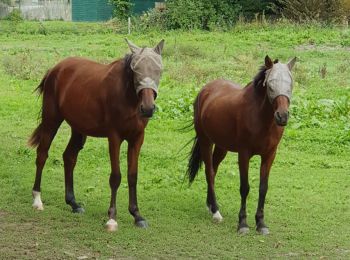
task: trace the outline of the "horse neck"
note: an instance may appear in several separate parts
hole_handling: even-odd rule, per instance
[[[274,121],[274,114],[273,107],[269,100],[267,96],[266,87],[263,86],[262,83],[258,86],[254,86],[252,82],[248,87],[249,91],[250,92],[252,97],[252,101],[251,102],[255,103],[255,105],[257,109],[255,114],[259,120],[260,120],[267,125],[272,124]]]
[[[124,98],[120,99],[125,101],[125,106],[135,107],[136,109],[138,102],[138,100],[134,86],[133,79],[133,75],[131,69],[125,67],[128,66],[126,63],[127,62],[125,57],[124,59],[119,60],[110,64],[111,68],[109,73],[111,78],[113,78],[112,82],[116,82],[117,83],[112,86],[114,90],[119,94],[117,95]]]

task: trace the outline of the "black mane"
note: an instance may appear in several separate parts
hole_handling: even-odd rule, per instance
[[[126,78],[126,85],[128,89],[128,87],[132,87],[134,86],[133,77],[133,72],[130,65],[131,65],[131,63],[133,55],[131,54],[126,54],[124,58],[124,70]]]
[[[260,67],[258,74],[254,77],[253,81],[253,85],[255,89],[259,89],[260,87],[263,83],[265,79],[266,71],[267,70],[266,65],[265,67],[264,65]]]

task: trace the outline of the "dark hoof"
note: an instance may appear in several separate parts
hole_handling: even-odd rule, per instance
[[[80,207],[77,208],[71,210],[73,211],[71,212],[75,213],[79,213],[80,214],[85,212],[84,208]]]
[[[146,220],[141,220],[136,222],[135,221],[135,225],[140,228],[148,228],[148,224]]]
[[[239,227],[237,231],[239,233],[237,234],[244,235],[249,233],[249,227],[245,226],[243,227]]]
[[[258,228],[257,231],[259,233],[262,235],[268,235],[269,233],[269,229],[266,227],[261,227],[263,228]]]

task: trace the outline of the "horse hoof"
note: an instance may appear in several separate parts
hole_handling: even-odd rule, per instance
[[[40,211],[44,210],[43,205],[42,203],[38,203],[34,202],[32,205],[33,208]]]
[[[249,233],[249,227],[242,227],[238,228],[238,234],[244,235]]]
[[[135,224],[137,227],[144,228],[148,228],[148,224],[146,220],[139,220],[141,221],[136,221]]]
[[[43,204],[41,200],[41,193],[36,191],[32,191],[33,201],[32,207],[37,210],[43,211],[41,210],[45,209],[43,208]]]
[[[219,223],[223,221],[223,218],[219,211],[215,211],[217,212],[213,213],[212,218],[213,216],[213,221],[217,223]]]
[[[76,208],[71,210],[73,211],[71,212],[81,214],[85,212],[84,208],[80,207]]]
[[[263,227],[256,230],[262,235],[268,235],[269,234],[269,230],[267,227]]]
[[[117,230],[118,226],[117,222],[113,219],[109,219],[111,220],[107,221],[106,226],[107,231],[110,232],[115,232]]]

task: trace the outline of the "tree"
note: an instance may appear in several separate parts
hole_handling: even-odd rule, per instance
[[[132,0],[109,0],[109,1],[114,7],[113,16],[116,17],[121,20],[125,20],[129,17],[131,16],[132,8],[134,4],[130,1]]]

